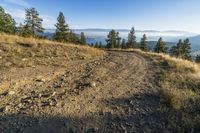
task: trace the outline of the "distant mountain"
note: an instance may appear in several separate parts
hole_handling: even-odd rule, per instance
[[[149,49],[152,51],[154,50],[157,43],[157,41],[149,41],[148,44]],[[168,47],[168,50],[173,46],[177,44],[174,42],[166,42],[166,47]]]
[[[189,38],[192,45],[192,51],[193,55],[195,55],[200,54],[200,35],[196,35],[198,36],[191,37]]]
[[[147,30],[136,30],[137,43],[138,42],[140,42],[140,40],[143,34],[146,34],[148,38],[149,43],[151,50],[155,46],[156,42],[159,38],[160,37],[162,37],[164,41],[166,41],[169,47],[170,46],[174,45],[179,41],[177,40],[182,39],[189,38],[191,43],[192,43],[192,52],[200,51],[200,35],[193,33],[185,31],[181,31],[171,30],[165,31]],[[73,29],[74,32],[79,36],[81,32],[84,32],[87,38],[87,43],[92,44],[90,43],[102,42],[102,44],[106,44],[105,38],[106,40],[108,33],[111,29],[92,28],[88,28],[90,29]],[[129,29],[115,29],[120,33],[120,37],[127,39],[128,33],[129,33]],[[55,29],[46,29],[43,35],[49,38],[52,38],[55,31]]]
[[[153,36],[160,36],[158,35],[165,36],[172,36],[170,37],[177,36],[193,36],[197,35],[197,34],[185,31],[180,31],[172,30],[164,31],[148,30],[136,30],[136,34],[140,35],[141,37],[144,34],[148,34],[146,35],[150,37]],[[72,29],[75,33],[79,33],[84,32],[87,34],[85,35],[92,36],[105,36],[103,37],[107,36],[108,33],[111,29],[92,28],[88,28],[90,29]],[[121,36],[127,36],[127,35],[130,30],[131,29],[116,29],[116,31],[120,32]],[[47,29],[46,28],[45,33],[54,33],[55,31],[55,29]]]
[[[200,44],[200,35],[196,35],[198,36],[191,37],[189,38],[191,42],[196,44]]]

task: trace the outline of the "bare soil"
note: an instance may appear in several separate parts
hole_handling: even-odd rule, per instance
[[[160,68],[154,64],[151,60],[135,53],[131,52],[125,52],[109,51],[106,56],[89,60],[71,61],[64,65],[66,67],[58,66],[40,66],[20,68],[13,67],[8,69],[0,70],[0,132],[4,133],[50,133],[83,132],[164,132],[166,123],[162,118],[159,112],[159,99],[157,81],[156,75]]]

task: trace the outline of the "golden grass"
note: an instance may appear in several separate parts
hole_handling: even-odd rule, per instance
[[[167,54],[161,53],[148,52],[144,52],[138,49],[134,49],[131,51],[133,51],[143,54],[147,54],[149,57],[149,55],[155,57],[156,57],[161,60],[165,60],[168,61],[168,62],[171,67],[175,67],[178,70],[189,70],[193,71],[193,74],[198,77],[200,78],[200,65],[195,62],[190,61],[179,58],[176,58],[171,56]]]
[[[98,49],[89,47],[90,46],[85,46],[77,45],[70,43],[63,43],[52,41],[45,39],[39,39],[31,37],[26,37],[28,38],[18,36],[16,35],[11,35],[1,34],[0,37],[0,42],[3,43],[16,43],[29,44],[33,46],[38,45],[38,44],[41,45],[56,45],[63,46],[67,47],[66,46],[74,48],[79,48],[84,50],[88,52],[89,52],[89,54],[96,56],[101,56],[102,54],[106,54],[103,51]]]
[[[90,59],[96,57],[104,55],[106,53],[102,50],[101,50],[87,46],[82,46],[69,43],[61,43],[43,39],[38,39],[30,37],[28,38],[20,37],[18,36],[1,34],[0,37],[0,65],[1,67],[10,66],[5,64],[12,64],[14,66],[18,66],[25,67],[39,65],[59,65],[64,66],[68,62],[66,61],[77,60]]]

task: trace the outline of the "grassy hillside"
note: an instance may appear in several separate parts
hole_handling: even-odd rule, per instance
[[[0,35],[0,67],[10,67],[14,66],[25,67],[33,67],[37,65],[54,65],[65,66],[66,62],[73,60],[78,60],[89,59],[94,57],[103,55],[104,53],[103,51],[85,46],[80,46],[72,44],[67,44],[49,41],[50,40],[40,40],[32,38],[25,38],[17,36],[4,35]]]
[[[139,50],[133,50],[136,52],[145,56],[149,57],[153,60],[155,64],[160,66],[162,68],[158,75],[157,80],[158,78],[158,83],[161,88],[159,91],[160,101],[160,106],[159,113],[163,114],[165,115],[167,120],[168,120],[168,128],[175,129],[179,132],[181,131],[194,132],[199,131],[200,129],[200,116],[199,112],[200,106],[200,64],[181,59],[174,58],[169,56],[169,55],[164,54],[148,53],[143,52]]]

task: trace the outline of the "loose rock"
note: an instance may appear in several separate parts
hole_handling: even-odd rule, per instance
[[[47,81],[43,78],[40,78],[40,77],[35,80],[38,82],[44,82]]]
[[[96,87],[96,83],[93,81],[92,82],[91,81],[89,85],[91,86],[89,87]]]
[[[9,91],[8,94],[10,95],[14,95],[15,93],[15,91]]]

